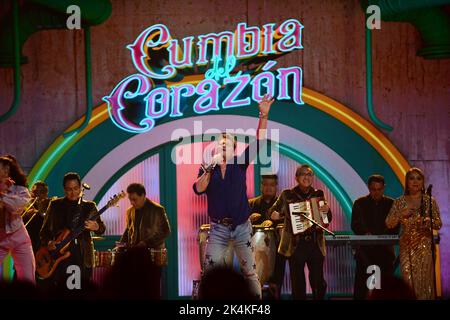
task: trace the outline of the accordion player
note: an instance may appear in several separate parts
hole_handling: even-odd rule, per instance
[[[298,202],[289,204],[289,208],[291,217],[292,230],[294,235],[304,232],[313,226],[312,222],[301,215],[302,214],[306,215],[308,218],[313,220],[323,227],[327,227],[329,223],[327,214],[322,214],[319,209],[321,207],[326,204],[325,203],[324,199],[319,197],[311,198],[305,201]]]

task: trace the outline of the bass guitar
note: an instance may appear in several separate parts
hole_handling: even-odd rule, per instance
[[[70,257],[71,253],[67,250],[71,242],[79,236],[85,229],[84,225],[83,225],[74,230],[64,229],[57,237],[55,241],[56,243],[55,249],[51,250],[46,246],[40,248],[36,253],[35,259],[36,261],[36,271],[38,276],[43,279],[51,277],[58,266],[62,261]],[[120,199],[124,198],[127,194],[123,191],[118,194],[113,196],[104,207],[88,219],[94,221],[109,208],[116,205]]]

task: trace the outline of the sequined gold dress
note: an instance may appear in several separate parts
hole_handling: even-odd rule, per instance
[[[422,217],[420,209],[414,210],[413,214],[407,218],[401,217],[401,212],[409,207],[404,195],[395,200],[389,213],[386,219],[386,224],[388,228],[393,228],[400,223],[402,228],[399,244],[400,248],[400,265],[403,278],[415,292],[417,299],[422,300],[435,299],[434,288],[433,266],[431,250],[431,239],[429,215],[429,195],[423,195],[423,205],[425,209],[425,215]],[[432,202],[433,230],[439,230],[442,225],[438,205],[433,197]]]

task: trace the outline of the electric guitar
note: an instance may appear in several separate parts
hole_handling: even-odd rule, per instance
[[[43,279],[46,279],[52,276],[58,265],[64,260],[70,257],[71,253],[67,250],[72,240],[76,239],[85,229],[84,224],[74,230],[64,229],[57,237],[55,241],[56,243],[56,248],[52,251],[46,246],[41,247],[36,253],[36,271],[39,277]],[[118,194],[113,196],[104,207],[88,219],[94,221],[109,208],[116,205],[120,200],[126,196],[124,190]]]

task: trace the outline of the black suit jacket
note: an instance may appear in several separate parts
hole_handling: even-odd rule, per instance
[[[357,199],[354,203],[352,210],[352,217],[351,226],[354,233],[358,235],[362,235],[369,233],[374,235],[387,234],[398,234],[398,228],[392,229],[388,229],[385,223],[386,218],[393,204],[393,199],[385,196],[378,202],[376,202],[368,195]]]
[[[387,228],[385,221],[394,201],[392,198],[384,196],[379,202],[375,202],[369,195],[356,199],[353,205],[352,212],[351,228],[356,235],[364,235],[368,233],[374,235],[395,234],[399,234],[399,227],[392,229]],[[394,261],[395,257],[394,247],[389,245],[376,245],[374,246],[362,246],[356,249],[356,255],[357,258],[367,254],[378,256],[383,259]]]
[[[122,236],[120,241],[126,243],[130,246],[137,245],[140,241],[144,241],[149,248],[165,248],[165,240],[170,234],[170,225],[164,207],[148,199],[147,198],[142,211],[142,217],[139,225],[136,225],[136,219],[135,210],[132,206],[127,210],[126,219],[127,226]]]
[[[47,245],[50,240],[54,240],[64,229],[70,228],[70,222],[72,215],[73,208],[66,198],[58,198],[51,201],[48,207],[42,228],[40,232],[41,245]],[[90,269],[93,265],[94,255],[94,248],[90,230],[85,229],[77,239],[78,243],[83,259],[84,266]],[[81,204],[81,219],[82,223],[94,214],[98,212],[95,203],[91,201],[85,201],[83,200]],[[96,235],[100,235],[105,232],[106,228],[104,223],[99,216],[96,220],[99,226],[99,230],[93,231]]]

